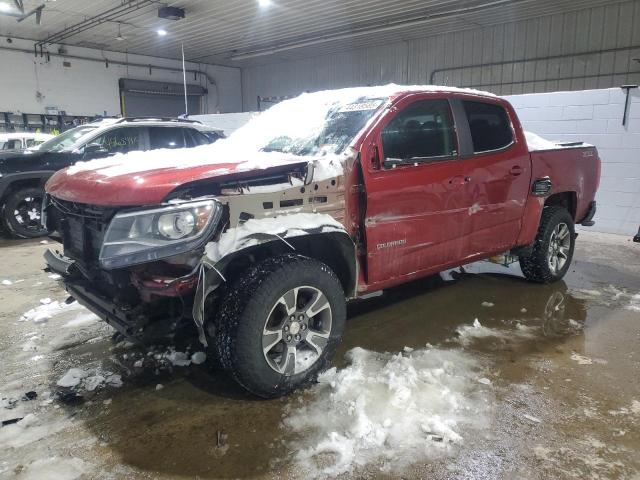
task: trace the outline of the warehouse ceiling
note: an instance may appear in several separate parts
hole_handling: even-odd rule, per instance
[[[177,2],[160,2],[153,0],[0,0],[0,35],[33,40],[53,52],[62,44],[179,59],[182,43],[188,60],[239,66],[321,55],[365,46],[380,45],[426,36],[593,7],[606,6],[618,2],[614,0],[298,0],[188,0]],[[158,8],[169,5],[185,9],[185,19],[171,20],[158,17]],[[20,15],[35,12],[20,21]],[[42,5],[41,14],[35,11]]]

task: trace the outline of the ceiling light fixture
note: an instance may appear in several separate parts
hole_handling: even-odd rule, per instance
[[[0,2],[0,12],[4,13],[11,12],[14,10],[13,6],[8,3],[2,2]]]
[[[163,29],[157,29],[156,32],[158,36],[165,36],[167,35],[167,31]]]
[[[261,8],[266,8],[272,5],[272,1],[270,0],[258,0],[258,3]]]

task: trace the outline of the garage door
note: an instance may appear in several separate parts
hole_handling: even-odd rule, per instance
[[[182,84],[128,79],[119,79],[121,110],[122,115],[131,117],[136,116],[174,117],[184,114],[184,88]],[[201,105],[207,90],[201,86],[187,84],[187,91],[189,114],[198,114],[202,113]]]

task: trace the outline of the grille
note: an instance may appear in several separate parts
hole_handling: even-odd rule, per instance
[[[100,251],[109,222],[115,213],[116,209],[65,201],[50,197],[47,214],[51,216],[50,230],[57,230],[62,238],[65,256],[91,266],[97,264]]]

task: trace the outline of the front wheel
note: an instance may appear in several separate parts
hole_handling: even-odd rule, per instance
[[[334,354],[343,332],[346,318],[346,304],[343,290],[337,277],[329,267],[318,261],[298,255],[289,254],[268,259],[255,265],[239,279],[227,293],[220,309],[219,327],[215,341],[215,353],[223,367],[228,370],[241,385],[254,394],[267,398],[281,396],[310,383],[326,368]]]
[[[549,283],[557,281],[564,277],[570,266],[574,252],[575,242],[575,232],[573,218],[565,208],[554,206],[544,208],[535,242],[530,256],[521,256],[519,260],[523,274],[528,280],[539,283]]]
[[[46,235],[47,231],[41,226],[41,212],[44,193],[42,188],[32,187],[18,189],[9,194],[3,207],[2,212],[2,218],[5,229],[14,237],[27,238],[36,238]]]

